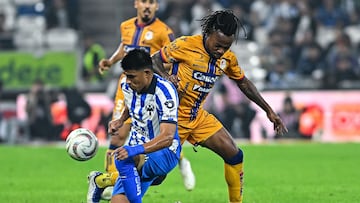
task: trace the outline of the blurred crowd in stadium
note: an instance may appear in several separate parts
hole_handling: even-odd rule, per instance
[[[169,25],[173,30],[176,36],[198,34],[202,31],[198,20],[208,12],[225,8],[232,9],[241,20],[244,28],[240,34],[241,38],[233,45],[232,50],[237,54],[241,67],[245,70],[247,75],[260,90],[313,90],[360,89],[360,1],[356,0],[200,0],[159,0],[160,6],[158,13],[158,17]],[[101,30],[92,29],[92,32],[81,30],[84,23],[79,16],[85,5],[95,1],[79,0],[0,0],[0,51],[28,51],[32,52],[47,49],[62,51],[79,51],[81,58],[78,63],[79,75],[80,80],[84,82],[80,87],[100,87],[98,91],[107,92],[109,98],[113,98],[113,93],[119,73],[103,75],[99,75],[97,69],[97,61],[113,51],[117,43],[111,47],[101,44]],[[250,134],[248,127],[256,114],[242,94],[234,93],[234,84],[226,79],[221,79],[217,87],[217,93],[210,95],[211,99],[207,104],[208,108],[222,119],[227,128],[232,129],[236,118],[241,119],[241,131],[246,135]],[[293,112],[291,95],[284,99],[284,105],[290,105],[288,111]],[[124,1],[115,5],[129,8],[133,6],[133,1]],[[123,12],[121,18],[125,19],[134,14],[135,8],[131,11]],[[101,4],[111,4],[117,1],[101,1]],[[110,19],[120,25],[121,19]],[[294,115],[298,119],[299,112],[295,111]],[[120,36],[113,35],[114,40]],[[0,124],[0,138],[2,128]],[[230,93],[230,97],[224,96]]]

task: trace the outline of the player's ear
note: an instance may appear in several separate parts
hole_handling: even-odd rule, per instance
[[[152,72],[149,68],[145,68],[147,69],[144,69],[145,74],[147,75],[151,75],[152,73]]]
[[[138,5],[138,0],[134,0],[134,8],[137,9]]]
[[[159,9],[159,4],[158,0],[156,0],[156,11],[160,10]]]

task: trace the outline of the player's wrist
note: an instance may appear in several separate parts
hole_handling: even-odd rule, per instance
[[[143,145],[137,145],[135,146],[125,146],[126,149],[128,153],[128,156],[131,157],[141,154],[144,154],[145,153],[145,149]]]

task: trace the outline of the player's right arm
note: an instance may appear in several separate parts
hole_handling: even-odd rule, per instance
[[[125,106],[123,111],[120,117],[121,118],[115,119],[110,121],[108,125],[108,132],[110,135],[114,135],[118,130],[118,129],[122,127],[125,121],[129,118],[130,118],[129,109]]]
[[[117,49],[109,59],[104,59],[100,60],[99,65],[99,71],[101,74],[105,71],[109,70],[113,64],[117,63],[119,61],[123,58],[125,53],[124,48],[123,42],[122,44],[121,42]]]
[[[161,55],[160,51],[155,52],[152,57],[154,71],[162,77],[166,79],[175,85],[176,88],[178,86],[179,78],[175,75],[170,75],[169,72],[169,68],[164,65],[171,65],[168,63],[163,63],[162,58],[161,60]]]

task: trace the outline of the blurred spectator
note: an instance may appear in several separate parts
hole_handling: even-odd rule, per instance
[[[311,7],[309,6],[307,1],[299,1],[297,5],[298,5],[300,13],[299,19],[298,20],[295,26],[295,30],[294,43],[298,45],[303,43],[309,35],[309,33],[313,40],[315,35],[316,37],[317,31],[317,23],[315,18],[313,15],[313,11]]]
[[[339,83],[343,81],[348,81],[346,80],[354,81],[359,79],[359,74],[360,72],[358,60],[358,55],[355,48],[352,46],[350,38],[347,34],[340,32],[337,37],[335,41],[330,47],[326,57],[326,61],[328,65],[328,69],[326,70],[325,77],[325,82],[326,88],[339,88]]]
[[[347,25],[348,25],[349,21],[347,14],[340,8],[337,6],[335,1],[333,0],[322,0],[322,4],[321,5],[315,12],[315,16],[317,20],[319,26],[335,28],[336,27],[343,27]]]
[[[6,21],[6,17],[5,13],[1,13],[0,11],[0,50],[7,50],[12,49],[14,48],[13,39],[13,34],[11,31],[7,30],[5,25]]]
[[[98,64],[101,59],[106,57],[106,54],[104,48],[99,44],[94,42],[93,38],[89,36],[85,36],[84,39],[84,51],[82,69],[82,76],[83,80],[89,83],[101,83],[105,81],[107,73],[101,74],[99,73],[98,68]]]
[[[52,95],[45,89],[44,82],[40,79],[36,79],[32,85],[30,91],[27,96],[26,111],[27,113],[28,125],[30,129],[30,140],[36,140],[38,139],[47,141],[52,140],[59,140],[61,131],[64,126],[58,125],[53,125],[53,122],[51,112],[51,105],[54,101],[56,99],[56,95]]]
[[[350,56],[345,55],[341,55],[336,57],[335,62],[335,68],[328,72],[327,79],[326,83],[328,88],[342,88],[340,87],[347,88],[345,87],[349,85],[345,83],[353,81],[359,81],[360,77],[359,70],[359,66],[357,60],[356,60]],[[341,85],[345,85],[344,87]]]
[[[78,22],[77,17],[79,12],[78,11],[78,1],[76,0],[48,0],[46,1],[45,2],[45,15],[48,29],[55,28],[67,28],[78,29]]]
[[[284,136],[280,136],[276,135],[275,138],[299,138],[301,137],[299,131],[299,124],[300,112],[295,106],[293,102],[293,100],[290,94],[287,94],[283,101],[282,109],[278,112],[278,114],[283,121],[288,130],[288,133]]]
[[[356,49],[352,44],[349,35],[341,31],[339,31],[334,42],[335,43],[331,43],[328,48],[326,58],[327,63],[331,66],[332,66],[336,63],[334,63],[337,57],[341,55],[341,56],[345,55],[350,56],[350,57],[355,59],[357,57],[357,53]]]
[[[187,6],[183,3],[179,2],[173,2],[169,8],[170,9],[169,11],[172,15],[169,16],[165,21],[168,26],[172,29],[175,35],[176,36],[189,35],[191,34],[190,29],[190,24],[186,18],[186,13],[187,9],[184,7]]]
[[[223,7],[218,3],[214,0],[199,0],[192,6],[191,10],[191,14],[193,21],[192,19],[190,27],[191,31],[191,34],[200,34],[201,32],[201,28],[199,19],[200,19],[204,16],[213,11],[215,11],[223,9]]]
[[[272,0],[256,0],[251,4],[250,9],[250,13],[249,13],[252,24],[256,27],[261,26],[267,27],[266,26],[270,20],[272,13]]]
[[[68,123],[66,124],[64,129],[61,134],[61,139],[65,140],[71,131],[81,127],[82,121],[83,121],[89,117],[90,117],[91,113],[91,108],[89,104],[85,99],[83,95],[78,89],[74,87],[74,88],[65,89],[64,94],[65,94],[66,102],[67,115],[68,119]]]
[[[239,33],[240,35],[240,37],[245,38],[246,36],[246,40],[254,41],[253,35],[254,27],[251,23],[249,18],[242,5],[240,2],[233,2],[230,6],[230,8],[234,13],[240,20],[244,29],[240,29]]]
[[[298,81],[298,77],[297,76],[294,72],[290,71],[291,63],[291,61],[286,59],[279,59],[274,65],[272,69],[269,71],[267,76],[266,77],[267,83],[267,87],[271,89],[288,89],[294,87]]]
[[[301,54],[296,66],[296,73],[300,75],[300,76],[311,77],[317,80],[322,79],[324,73],[325,65],[323,59],[322,53],[322,49],[319,44],[313,43],[304,46],[301,52]]]

